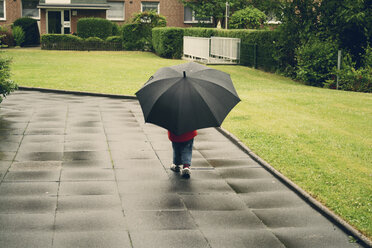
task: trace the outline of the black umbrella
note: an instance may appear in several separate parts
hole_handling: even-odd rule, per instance
[[[209,127],[216,127],[220,126],[227,115],[231,110],[240,100],[230,78],[229,74],[193,62],[183,64],[159,69],[145,84],[136,94],[141,106],[144,116],[146,122],[155,124],[169,130],[174,134],[179,135],[194,130]]]

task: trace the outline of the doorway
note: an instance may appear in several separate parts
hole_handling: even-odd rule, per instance
[[[48,33],[51,34],[61,34],[62,32],[62,26],[61,11],[48,11],[48,23],[47,21],[48,27]]]

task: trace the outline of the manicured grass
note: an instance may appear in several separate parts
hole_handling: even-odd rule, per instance
[[[11,49],[6,52],[11,57],[13,57],[13,78],[20,86],[29,86],[47,88],[104,93],[133,95],[148,79],[152,75],[154,71],[160,67],[173,65],[179,63],[184,63],[184,61],[178,60],[170,60],[162,59],[151,53],[137,52],[102,52],[58,51],[52,51],[29,49]]]
[[[230,74],[242,100],[226,119],[222,126],[233,133],[257,154],[332,210],[369,237],[372,238],[372,94],[346,92],[309,87],[297,83],[287,78],[240,66],[210,66]],[[132,52],[69,52],[14,49],[6,52],[13,57],[13,78],[20,86],[27,86],[133,95],[159,67],[184,63],[184,61],[161,59],[150,53]]]

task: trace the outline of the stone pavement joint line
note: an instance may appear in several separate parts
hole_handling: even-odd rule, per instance
[[[172,159],[172,149],[165,130],[150,124],[144,124],[142,112],[136,100],[95,96],[73,95],[32,91],[17,91],[6,98],[0,106],[0,247],[106,247],[110,248],[123,247],[139,248],[144,247],[205,247],[300,248],[315,247],[338,248],[361,247],[334,225],[214,128],[200,130],[194,144],[191,180],[186,180],[169,170]]]

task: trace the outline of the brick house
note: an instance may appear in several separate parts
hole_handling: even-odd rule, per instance
[[[72,33],[77,31],[77,22],[79,18],[88,17],[99,17],[108,19],[119,24],[122,24],[130,19],[134,13],[142,12],[148,10],[154,10],[158,13],[166,17],[167,22],[167,26],[182,27],[186,27],[198,22],[193,17],[191,10],[184,7],[179,0],[0,0],[0,25],[10,24],[20,17],[28,16],[38,20],[39,29],[41,34],[52,33],[60,33],[65,34]]]

